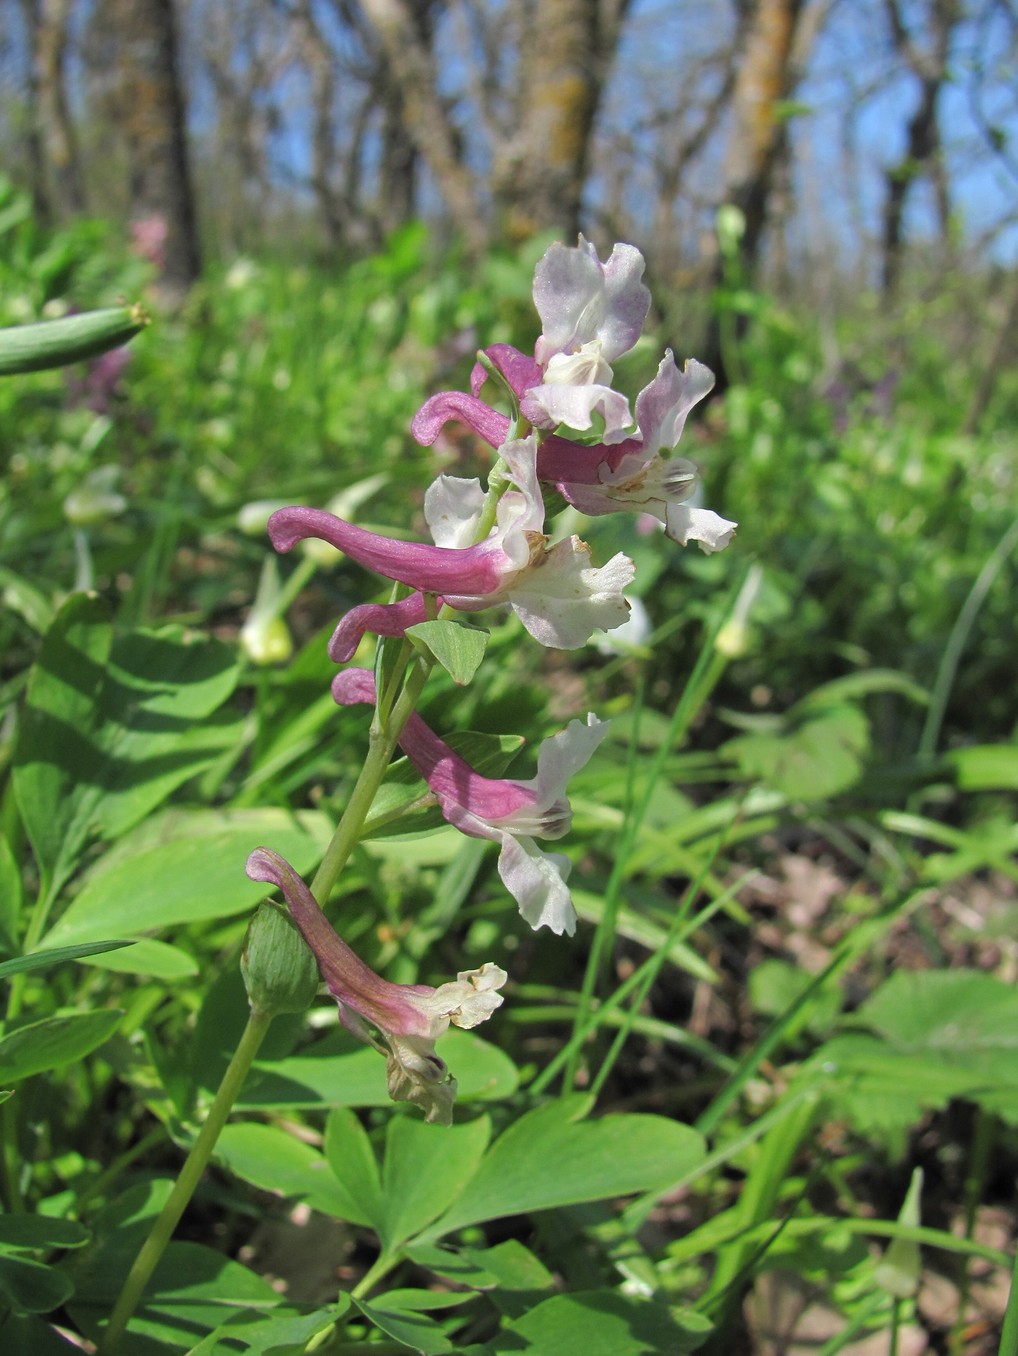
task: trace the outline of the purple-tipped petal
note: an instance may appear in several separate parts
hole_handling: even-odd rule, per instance
[[[324,511],[305,507],[288,507],[277,511],[269,518],[268,531],[275,550],[283,552],[290,550],[298,541],[311,537],[326,541],[366,568],[423,592],[484,598],[497,592],[506,569],[512,567],[497,542],[485,542],[469,548],[459,549],[401,541],[370,532]]]
[[[492,448],[498,448],[507,438],[510,425],[508,417],[499,413],[474,396],[459,392],[440,392],[427,400],[411,421],[411,434],[421,446],[430,446],[436,441],[447,422],[458,422],[464,424],[485,440]]]
[[[335,629],[328,646],[329,657],[336,663],[346,663],[352,658],[366,633],[385,636],[403,636],[408,627],[426,620],[428,615],[425,597],[422,593],[414,593],[405,599],[389,604],[365,604],[354,607],[342,619]],[[442,599],[437,597],[436,606],[441,607]]]
[[[529,388],[542,382],[542,370],[534,358],[507,344],[495,344],[484,350],[485,354],[505,379],[518,398]],[[490,375],[485,367],[479,362],[474,365],[471,375],[471,393],[476,397]]]
[[[601,265],[595,248],[581,236],[577,248],[553,243],[535,269],[533,295],[544,329],[535,347],[535,357],[543,368],[556,353],[571,353],[586,343],[599,342],[606,362],[610,362],[633,347],[638,340],[650,306],[650,293],[640,280],[645,266],[641,253],[631,245],[616,244],[609,259]]]

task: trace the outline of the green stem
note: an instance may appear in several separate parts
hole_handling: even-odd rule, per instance
[[[372,729],[369,739],[369,751],[342,816],[310,888],[317,901],[324,907],[341,872],[348,861],[359,840],[372,804],[407,721],[415,708],[433,665],[419,657],[382,730]]]
[[[994,581],[1018,543],[1018,518],[1015,519],[988,558],[976,579],[956,620],[944,650],[936,676],[918,748],[919,759],[930,759],[935,753],[949,698],[961,657],[978,614]]]
[[[0,1158],[0,1169],[3,1175],[3,1199],[7,1210],[11,1213],[20,1213],[24,1211],[24,1200],[20,1183],[20,1170],[21,1162],[18,1150],[18,1121],[16,1105],[16,1097],[9,1097],[1,1108],[3,1143]]]
[[[1016,1250],[1011,1286],[1000,1343],[998,1350],[998,1356],[1018,1356],[1018,1250]]]
[[[121,1340],[155,1269],[207,1166],[219,1136],[225,1125],[245,1079],[272,1021],[272,1014],[253,1010],[214,1099],[205,1122],[184,1164],[168,1199],[132,1265],[97,1349],[97,1356],[114,1356],[120,1349]]]

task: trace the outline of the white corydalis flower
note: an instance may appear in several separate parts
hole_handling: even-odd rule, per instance
[[[613,444],[625,439],[634,424],[627,399],[612,389],[612,362],[636,344],[649,311],[650,293],[641,281],[645,265],[641,253],[631,245],[616,244],[607,262],[600,262],[595,248],[581,234],[577,247],[552,244],[535,269],[533,297],[544,327],[533,354],[542,374],[540,384],[529,387],[521,401],[521,412],[536,428],[553,429],[561,424],[581,432],[592,427],[595,414],[604,421],[603,442]]]

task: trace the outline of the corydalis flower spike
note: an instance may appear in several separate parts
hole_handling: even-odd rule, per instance
[[[557,934],[575,932],[576,916],[566,883],[571,864],[563,854],[542,852],[534,838],[556,839],[568,832],[572,815],[566,795],[567,781],[587,762],[607,732],[608,724],[588,715],[586,724],[574,719],[566,729],[544,742],[538,754],[538,777],[521,781],[483,777],[455,752],[415,713],[408,720],[399,743],[435,795],[446,819],[465,834],[500,842],[499,875],[519,906],[521,914],[534,929],[545,925]],[[334,679],[331,691],[340,705],[375,702],[374,676],[365,669],[347,669]]]
[[[489,963],[477,970],[461,972],[455,981],[437,987],[395,984],[381,978],[354,953],[327,921],[306,884],[285,859],[264,846],[250,853],[246,869],[250,879],[272,884],[282,891],[290,913],[317,961],[323,978],[339,1005],[342,1018],[350,1030],[386,1053],[388,1088],[393,1100],[407,1100],[424,1109],[427,1121],[450,1123],[456,1085],[444,1062],[435,1054],[434,1043],[452,1024],[471,1029],[491,1015],[503,1001],[498,991],[509,978],[501,968]],[[384,1037],[384,1048],[374,1040],[365,1023],[369,1023]]]

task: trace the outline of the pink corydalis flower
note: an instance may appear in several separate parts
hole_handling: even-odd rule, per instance
[[[410,587],[420,594],[440,595],[455,610],[478,611],[503,602],[510,604],[530,634],[547,647],[570,649],[586,644],[594,630],[610,630],[626,621],[629,611],[623,595],[635,572],[632,562],[620,552],[603,567],[592,567],[589,547],[575,536],[550,547],[544,531],[544,507],[536,472],[537,443],[533,437],[504,444],[500,450],[513,485],[499,499],[495,526],[485,540],[471,546],[486,498],[478,481],[442,476],[427,491],[424,511],[436,544],[411,543],[377,535],[322,510],[294,506],[276,511],[268,521],[269,534],[275,548],[284,552],[306,537],[321,538],[373,571]],[[339,663],[351,656],[365,630],[394,635],[425,616],[423,602],[408,600],[354,609],[334,634],[330,652]]]
[[[435,796],[446,820],[468,835],[496,841],[501,845],[498,868],[502,881],[518,903],[521,915],[535,929],[545,925],[557,934],[575,932],[576,914],[566,883],[571,864],[563,854],[542,852],[534,838],[558,839],[568,833],[573,816],[565,793],[569,779],[587,763],[609,729],[608,724],[589,714],[586,723],[574,719],[565,730],[544,741],[538,753],[538,776],[525,781],[484,778],[456,753],[415,713],[409,718],[399,743]],[[331,691],[340,705],[375,702],[375,677],[364,669],[348,669],[335,677]]]
[[[637,430],[612,446],[607,442],[583,445],[556,434],[545,437],[538,447],[536,466],[539,481],[553,483],[567,501],[590,516],[628,510],[651,514],[665,525],[667,535],[682,546],[696,540],[707,554],[725,547],[730,541],[737,525],[715,513],[689,504],[698,487],[698,469],[687,459],[660,455],[675,448],[680,438],[689,412],[714,386],[713,373],[695,360],[687,360],[680,371],[668,349],[655,376],[636,399]],[[412,422],[412,435],[425,446],[434,442],[448,420],[463,422],[492,446],[507,432],[510,420],[485,404],[476,393],[470,395],[454,392],[440,393],[426,401]],[[492,349],[496,366],[515,381],[524,369],[520,362]],[[482,366],[475,369],[478,391],[487,374]]]
[[[661,451],[674,449],[680,438],[689,412],[714,386],[713,372],[695,360],[687,360],[680,372],[671,350],[667,350],[655,376],[636,399],[637,434],[614,448],[601,448],[605,455],[596,467],[596,478],[591,478],[589,461],[578,476],[570,458],[557,447],[550,449],[542,468],[568,501],[591,517],[626,509],[650,513],[664,524],[667,536],[683,546],[695,540],[707,555],[728,545],[738,524],[687,502],[697,489],[697,467],[682,457],[662,457]]]
[[[426,1121],[450,1124],[457,1085],[443,1060],[435,1052],[435,1041],[447,1031],[450,1024],[470,1029],[488,1018],[504,1001],[499,991],[509,976],[499,967],[489,962],[479,969],[459,973],[455,981],[437,987],[395,984],[380,977],[354,953],[328,922],[304,881],[280,855],[262,846],[250,854],[245,871],[252,880],[269,883],[281,890],[293,919],[316,959],[323,979],[339,1006],[340,1016],[347,1028],[386,1056],[388,1091],[394,1101],[409,1101],[424,1110]],[[383,1044],[372,1034],[371,1027],[381,1034]]]

